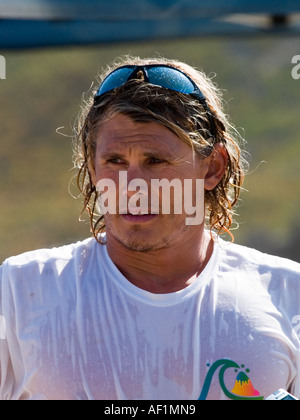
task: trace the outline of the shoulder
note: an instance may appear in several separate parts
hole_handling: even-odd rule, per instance
[[[57,247],[41,249],[26,252],[19,255],[10,257],[4,261],[0,269],[0,278],[4,282],[6,278],[11,282],[16,281],[20,281],[23,279],[28,281],[32,278],[47,276],[51,271],[56,277],[65,270],[69,271],[76,269],[77,266],[83,263],[95,250],[97,243],[94,238],[88,238],[88,239],[74,243]]]
[[[26,316],[29,304],[32,312],[36,308],[44,308],[44,312],[57,306],[63,308],[65,301],[72,302],[79,290],[94,279],[101,277],[101,267],[105,266],[104,257],[104,246],[100,245],[93,237],[88,239],[74,243],[58,247],[31,251],[6,259],[0,268],[0,314],[2,310],[7,322],[13,314],[13,307],[18,308],[19,314],[22,313]]]
[[[280,328],[286,332],[286,334],[295,339],[295,326],[299,323],[300,307],[300,264],[292,260],[264,253],[255,249],[235,244],[230,244],[220,241],[219,252],[220,251],[218,273],[220,288],[228,300],[232,299],[235,305],[239,305],[243,312],[249,314],[256,313],[262,324],[266,319],[266,315],[275,319],[282,324]],[[299,345],[299,334],[298,336],[298,347]]]
[[[241,286],[245,293],[261,295],[265,293],[272,296],[275,302],[277,300],[289,302],[293,301],[293,303],[299,314],[300,306],[299,300],[300,290],[300,264],[289,259],[261,252],[255,249],[236,244],[230,244],[220,240],[219,245],[220,258],[219,259],[219,268],[222,278],[232,279],[237,288]]]
[[[274,275],[279,274],[288,274],[292,276],[300,277],[300,264],[292,260],[274,255],[264,253],[256,249],[233,243],[229,243],[222,240],[219,243],[220,250],[224,266],[228,265],[228,267],[234,267],[241,270],[245,269],[258,271],[262,274],[266,272],[272,272]]]
[[[92,240],[91,238],[86,239],[86,240],[57,247],[39,249],[25,252],[21,254],[7,258],[3,263],[12,266],[24,266],[37,263],[43,263],[53,259],[60,260],[67,260],[73,257],[77,250],[85,248],[89,246]]]

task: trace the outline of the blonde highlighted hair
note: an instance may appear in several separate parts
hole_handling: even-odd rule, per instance
[[[87,211],[89,215],[91,230],[95,238],[100,242],[99,234],[105,231],[105,223],[103,215],[97,213],[97,205],[98,194],[92,182],[90,171],[94,166],[95,149],[99,128],[105,120],[119,113],[129,116],[137,122],[156,122],[162,124],[173,132],[183,141],[191,145],[195,152],[200,154],[203,158],[207,156],[207,149],[213,154],[213,144],[222,143],[227,151],[227,166],[223,177],[214,190],[205,190],[205,219],[206,227],[218,234],[226,232],[233,237],[229,230],[232,224],[234,212],[233,208],[238,201],[245,172],[246,162],[242,156],[240,144],[242,139],[237,131],[230,123],[227,116],[224,112],[221,92],[218,88],[206,74],[180,61],[161,58],[142,59],[138,57],[127,56],[117,60],[104,71],[99,77],[97,88],[108,74],[122,65],[130,65],[165,64],[179,69],[189,76],[196,84],[204,95],[215,126],[215,137],[212,142],[211,124],[206,111],[201,103],[194,97],[147,83],[142,76],[138,79],[131,80],[124,85],[104,94],[100,101],[94,102],[94,96],[97,90],[91,92],[90,97],[84,100],[75,130],[74,165],[78,169],[77,184],[83,198],[83,209],[81,214]]]

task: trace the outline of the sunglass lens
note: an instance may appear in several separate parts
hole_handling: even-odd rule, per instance
[[[118,69],[117,69],[106,77],[100,86],[96,94],[96,97],[101,95],[109,91],[121,86],[126,83],[127,80],[133,70],[132,68],[120,68]]]
[[[147,69],[150,84],[151,83],[165,88],[174,90],[183,93],[189,94],[193,92],[195,88],[192,83],[185,75],[178,71],[172,68],[164,67],[154,67]]]

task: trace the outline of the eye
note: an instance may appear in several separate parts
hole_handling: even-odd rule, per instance
[[[123,159],[118,157],[113,157],[115,158],[110,158],[106,160],[106,162],[112,164],[116,164],[116,165],[125,163]]]
[[[153,155],[153,157],[149,157],[148,159],[148,163],[153,165],[157,165],[162,163],[166,163],[166,160],[158,157],[154,157]]]

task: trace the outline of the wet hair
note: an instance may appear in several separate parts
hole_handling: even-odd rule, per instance
[[[242,138],[230,122],[223,109],[222,92],[205,73],[194,68],[180,61],[161,58],[147,59],[126,56],[117,60],[99,75],[95,91],[91,91],[89,97],[84,99],[75,130],[74,157],[74,164],[78,171],[77,178],[77,184],[83,199],[83,207],[81,215],[87,211],[89,215],[91,230],[95,238],[101,243],[100,233],[105,232],[105,223],[104,216],[97,211],[98,192],[92,182],[90,169],[94,167],[96,143],[101,124],[116,115],[122,114],[132,118],[135,122],[144,123],[155,122],[163,125],[173,132],[183,141],[187,143],[203,158],[214,152],[214,144],[221,143],[226,150],[227,156],[227,163],[223,177],[214,189],[205,191],[205,226],[218,234],[226,232],[233,236],[229,230],[232,225],[234,213],[233,208],[238,201],[244,177],[246,166],[246,162],[242,155],[241,144]],[[179,69],[192,78],[205,97],[215,127],[213,134],[210,120],[202,104],[194,97],[147,83],[144,79],[142,71],[135,79],[128,81],[124,85],[104,94],[99,101],[94,102],[94,96],[98,87],[107,75],[118,67],[128,65],[166,64]]]

